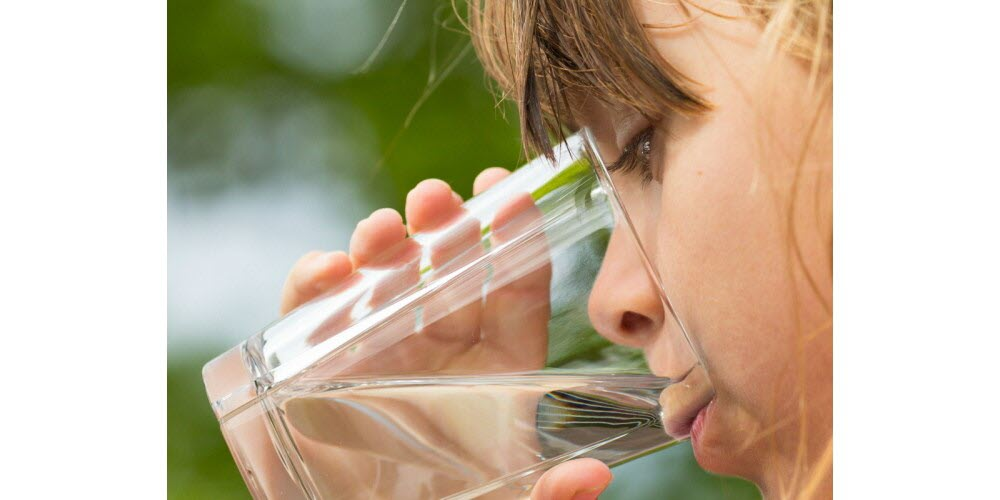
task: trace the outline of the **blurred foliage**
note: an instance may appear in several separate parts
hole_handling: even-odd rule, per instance
[[[371,205],[402,208],[407,190],[421,180],[432,176],[447,181],[463,196],[471,195],[472,180],[481,169],[493,165],[515,167],[523,160],[514,110],[507,104],[499,104],[451,12],[451,0],[409,0],[395,30],[368,71],[356,74],[393,19],[400,0],[168,0],[168,158],[170,187],[195,195],[208,195],[248,184],[274,182],[290,177],[317,183],[347,184]],[[205,397],[200,367],[223,348],[191,351],[171,346],[168,368],[168,494],[170,498],[244,498],[248,495]],[[709,476],[698,468],[686,443],[614,469],[618,480],[602,498],[758,498],[757,490],[745,482]]]
[[[348,103],[360,112],[376,138],[376,163],[359,165],[332,164],[327,167],[337,174],[354,174],[365,188],[377,187],[374,194],[386,197],[377,201],[401,209],[408,189],[430,175],[448,181],[462,196],[470,196],[473,178],[482,169],[493,165],[516,167],[521,157],[515,112],[507,104],[499,106],[472,51],[464,49],[464,56],[456,62],[454,56],[467,46],[467,38],[459,32],[460,25],[451,18],[451,1],[409,0],[402,20],[389,38],[409,51],[385,49],[367,73],[327,77],[287,65],[269,53],[260,40],[268,26],[260,9],[255,9],[251,1],[221,0],[170,0],[168,4],[168,98],[173,99],[187,89],[205,85],[228,87],[235,91],[271,85],[300,89],[324,101]],[[428,88],[431,72],[440,77],[451,63],[455,69],[435,86],[404,130],[403,124]],[[380,35],[388,25],[398,1],[372,0],[383,7]],[[298,0],[289,3],[317,4]],[[171,168],[184,166],[171,161]],[[173,146],[170,153],[180,153]]]

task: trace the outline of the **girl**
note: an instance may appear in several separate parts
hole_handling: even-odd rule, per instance
[[[700,465],[713,472],[744,477],[756,483],[767,498],[826,498],[832,496],[832,33],[831,2],[820,0],[737,0],[702,4],[683,0],[469,0],[469,26],[478,55],[503,92],[518,105],[524,142],[534,153],[549,149],[549,137],[583,126],[592,128],[605,158],[617,161],[616,184],[676,310],[706,362],[715,394],[692,430],[692,445]],[[427,180],[415,187],[406,198],[406,226],[397,212],[383,208],[357,225],[348,253],[309,253],[293,267],[283,293],[282,310],[287,311],[327,290],[384,248],[459,211],[461,200],[444,181]],[[628,272],[645,273],[638,261],[615,261],[609,253],[588,309],[598,331],[615,342],[642,347],[654,372],[664,356],[669,335],[656,291],[630,282]],[[562,464],[545,474],[531,493],[537,499],[595,499],[611,480],[610,470],[600,461],[583,459]],[[503,169],[488,169],[476,179],[473,192],[479,193],[508,174]]]

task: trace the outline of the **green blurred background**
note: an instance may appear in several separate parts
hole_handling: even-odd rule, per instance
[[[210,411],[200,376],[201,366],[216,354],[254,333],[277,316],[278,296],[285,273],[299,255],[313,249],[346,249],[354,223],[381,206],[402,208],[406,191],[420,180],[433,176],[447,181],[464,196],[469,196],[475,173],[488,166],[516,167],[522,160],[515,112],[507,103],[499,105],[452,12],[450,0],[408,0],[381,52],[364,72],[357,72],[376,49],[402,0],[168,0],[168,348],[168,497],[173,498],[245,498],[249,497]],[[754,487],[742,481],[711,476],[699,470],[686,443],[616,468],[614,485],[601,498],[760,498]]]

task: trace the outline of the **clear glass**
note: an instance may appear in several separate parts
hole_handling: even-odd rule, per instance
[[[356,271],[343,285],[304,305],[206,365],[204,376],[209,397],[240,470],[254,498],[526,498],[538,476],[554,465],[578,457],[593,457],[614,465],[684,440],[704,394],[685,394],[687,377],[703,376],[702,369],[670,307],[589,132],[583,130],[556,147],[551,156],[535,159],[489,190],[463,204],[463,212],[432,233],[420,233],[381,253],[375,265]],[[590,319],[593,310],[613,308],[612,287],[594,288],[596,283],[622,282],[637,277],[660,299],[666,331],[673,332],[669,377],[652,375],[640,351],[614,343],[597,332]]]

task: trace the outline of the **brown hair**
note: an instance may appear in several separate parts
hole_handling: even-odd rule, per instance
[[[574,104],[587,97],[596,97],[613,104],[624,104],[648,117],[658,116],[666,110],[683,114],[699,113],[708,109],[708,105],[695,91],[696,84],[683,75],[653,49],[628,0],[602,0],[598,1],[552,0],[483,1],[469,0],[469,24],[475,49],[486,70],[499,86],[503,96],[512,100],[518,105],[523,139],[527,152],[536,154],[550,149],[550,134],[560,136],[564,125],[575,123]]]

